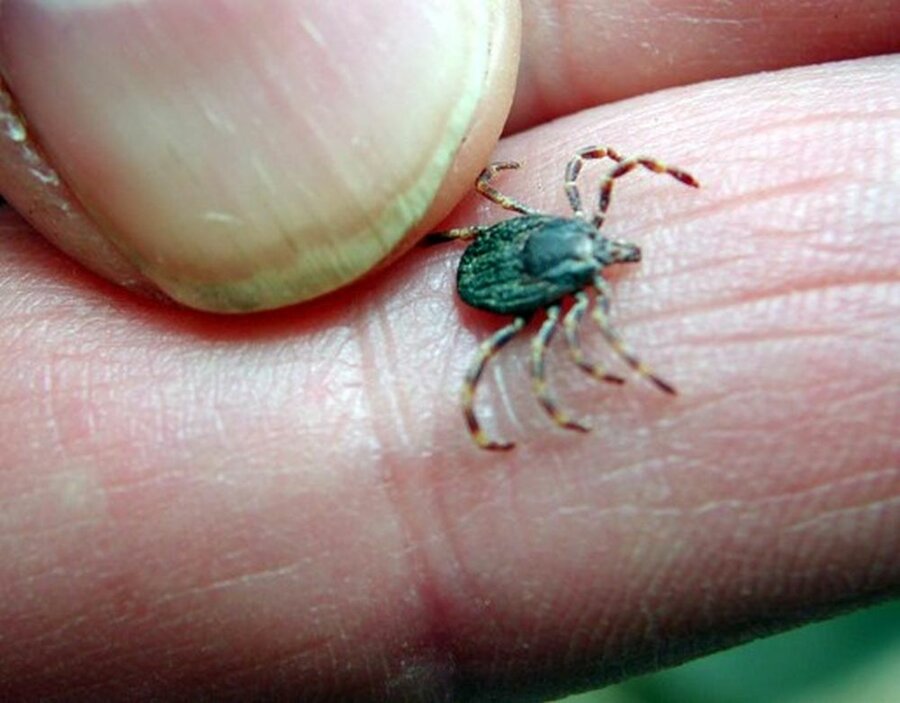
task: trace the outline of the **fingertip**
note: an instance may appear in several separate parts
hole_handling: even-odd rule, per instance
[[[490,39],[490,54],[481,97],[476,107],[468,130],[459,144],[442,183],[425,215],[407,234],[404,245],[391,254],[384,263],[390,263],[446,217],[472,189],[476,177],[490,161],[506,122],[512,103],[517,81],[520,55],[521,29],[521,11],[518,1],[505,1],[490,4],[492,15],[492,27]],[[522,167],[519,162],[512,161],[505,164],[505,168],[516,169]]]
[[[21,165],[38,153],[65,188],[69,204],[84,211],[96,243],[60,223],[33,222],[82,261],[122,258],[170,296],[190,306],[224,312],[273,308],[314,297],[349,283],[402,250],[445,215],[466,190],[496,143],[511,102],[520,41],[518,5],[514,0],[383,4],[370,0],[358,3],[351,23],[341,8],[281,1],[242,5],[224,17],[215,6],[145,0],[141,3],[21,3],[5,6],[0,35],[0,71],[8,80],[27,135],[0,135]],[[23,188],[30,171],[5,162],[0,168],[0,188],[21,212],[35,212],[47,198],[47,188],[35,181]],[[76,237],[88,245],[66,247]]]

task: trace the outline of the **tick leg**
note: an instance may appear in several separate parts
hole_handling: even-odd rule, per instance
[[[455,240],[466,240],[474,238],[488,229],[490,227],[478,225],[461,228],[457,228],[445,231],[431,233],[422,238],[420,246],[429,246]]]
[[[649,380],[659,389],[664,392],[673,395],[677,394],[673,386],[656,375],[649,366],[642,362],[613,326],[610,321],[608,300],[610,299],[608,284],[599,276],[594,283],[598,293],[598,303],[593,307],[592,315],[599,327],[604,337],[618,355],[633,369],[640,375]]]
[[[617,384],[624,384],[624,378],[608,373],[603,366],[589,362],[584,357],[578,335],[578,328],[590,302],[587,294],[579,291],[575,296],[576,302],[564,317],[563,326],[571,357],[578,366],[593,377],[606,382]],[[604,298],[604,304],[609,304]]]
[[[580,194],[576,183],[585,160],[608,158],[621,163],[622,158],[616,151],[609,147],[589,146],[579,150],[573,158],[568,162],[565,173],[565,181],[564,186],[567,197],[576,217],[584,218]]]
[[[506,209],[528,215],[535,215],[539,212],[515,199],[504,195],[488,183],[498,171],[519,169],[521,165],[517,162],[497,162],[490,165],[483,170],[476,181],[476,190],[485,197]]]
[[[554,305],[547,309],[547,318],[532,342],[532,379],[534,392],[539,402],[555,423],[562,427],[583,432],[589,431],[589,427],[572,419],[560,408],[549,387],[545,377],[545,353],[559,325],[560,306]]]
[[[478,353],[467,371],[462,392],[462,401],[465,419],[470,433],[479,447],[490,450],[508,450],[513,448],[514,443],[490,440],[481,427],[474,412],[474,398],[477,385],[487,362],[522,329],[525,323],[524,318],[516,318],[513,322],[498,331],[488,339],[481,343]]]
[[[609,204],[615,179],[622,177],[639,166],[643,167],[655,173],[666,174],[691,187],[699,187],[699,183],[693,176],[679,168],[670,166],[650,157],[637,156],[624,159],[601,181],[598,211],[594,218],[594,224],[599,228],[603,223]]]

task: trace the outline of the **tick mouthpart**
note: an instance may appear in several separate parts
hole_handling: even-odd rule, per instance
[[[636,263],[641,261],[642,256],[640,248],[636,245],[632,243],[614,240],[611,240],[609,244],[609,252],[614,262],[629,263]]]

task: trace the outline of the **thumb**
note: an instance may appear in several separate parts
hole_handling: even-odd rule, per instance
[[[146,0],[5,0],[0,13],[0,193],[52,241],[103,276],[132,287],[152,287],[189,306],[224,312],[272,308],[307,299],[344,285],[403,250],[452,208],[492,150],[510,106],[518,58],[519,8],[515,0],[444,2],[357,0],[347,4],[322,3]]]

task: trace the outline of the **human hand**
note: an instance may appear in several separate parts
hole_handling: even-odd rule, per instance
[[[596,426],[589,436],[554,429],[529,397],[526,344],[504,352],[478,403],[518,449],[499,457],[473,448],[459,414],[457,389],[475,345],[501,322],[462,309],[452,293],[457,246],[415,252],[363,282],[298,307],[230,319],[157,304],[98,280],[47,247],[10,211],[3,211],[0,442],[4,558],[0,570],[0,690],[8,697],[275,697],[387,700],[545,695],[636,673],[898,590],[898,315],[896,159],[897,60],[881,57],[695,85],[592,108],[598,102],[643,92],[684,80],[888,50],[891,3],[840,3],[810,19],[756,2],[753,18],[682,15],[610,17],[601,3],[585,3],[554,24],[550,5],[526,5],[522,76],[510,125],[533,128],[502,140],[495,157],[524,160],[523,170],[505,176],[502,189],[545,211],[566,212],[561,167],[575,148],[594,141],[655,155],[695,173],[704,189],[695,192],[653,177],[630,176],[616,193],[606,232],[641,243],[644,262],[612,274],[614,314],[631,343],[682,392],[674,401],[633,380],[619,390],[587,381],[559,355],[551,367],[557,393]],[[449,226],[495,221],[502,212],[471,195],[445,223]]]

